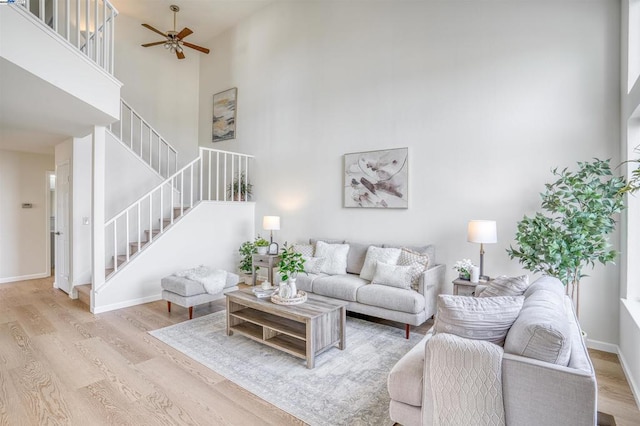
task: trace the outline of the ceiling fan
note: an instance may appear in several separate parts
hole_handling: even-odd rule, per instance
[[[170,9],[174,14],[174,25],[173,30],[167,31],[166,34],[160,31],[148,24],[141,24],[146,28],[163,36],[166,37],[166,40],[152,43],[142,44],[143,47],[149,47],[163,44],[164,47],[172,52],[175,52],[178,59],[184,59],[183,46],[185,46],[199,51],[203,53],[208,54],[211,50],[200,46],[186,42],[187,41],[182,40],[194,32],[186,27],[182,31],[178,32],[176,30],[176,15],[180,8],[175,5],[171,5]]]

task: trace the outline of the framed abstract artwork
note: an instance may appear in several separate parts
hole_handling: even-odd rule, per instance
[[[344,154],[344,207],[351,208],[408,208],[408,148],[393,149]]]
[[[218,93],[213,96],[213,142],[218,142],[230,139],[235,139],[236,135],[236,120],[237,88],[232,88]]]

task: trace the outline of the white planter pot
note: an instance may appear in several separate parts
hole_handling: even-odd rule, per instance
[[[268,247],[257,247],[257,253],[261,255],[266,255],[268,251]]]

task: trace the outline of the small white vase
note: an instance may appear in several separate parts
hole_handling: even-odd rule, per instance
[[[296,284],[296,280],[295,278],[291,278],[288,280],[288,284],[290,289],[290,298],[294,298],[297,297],[297,293],[298,293]]]
[[[288,282],[281,282],[280,285],[279,292],[279,296],[283,299],[289,299],[291,296],[291,288]]]
[[[266,247],[260,246],[262,247],[257,247],[257,253],[260,255],[266,255],[268,251],[268,247],[264,246]]]

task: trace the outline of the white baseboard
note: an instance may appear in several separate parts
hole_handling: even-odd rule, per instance
[[[631,389],[631,393],[633,393],[633,397],[636,401],[636,405],[640,408],[640,388],[637,383],[633,381],[633,377],[627,373],[627,363],[624,358],[620,350],[618,353],[618,358],[622,367],[622,371],[624,372],[624,376],[627,380]]]
[[[605,342],[597,341],[598,340],[587,339],[586,343],[588,348],[594,349],[606,352],[617,354],[619,353],[619,349],[617,345]]]
[[[161,293],[159,294],[142,298],[129,300],[109,305],[102,306],[98,307],[92,307],[90,311],[94,314],[98,314],[110,311],[129,307],[161,300]]]
[[[36,279],[46,278],[50,276],[52,274],[48,273],[41,273],[37,274],[34,274],[21,276],[2,278],[0,278],[0,284],[7,283]]]

